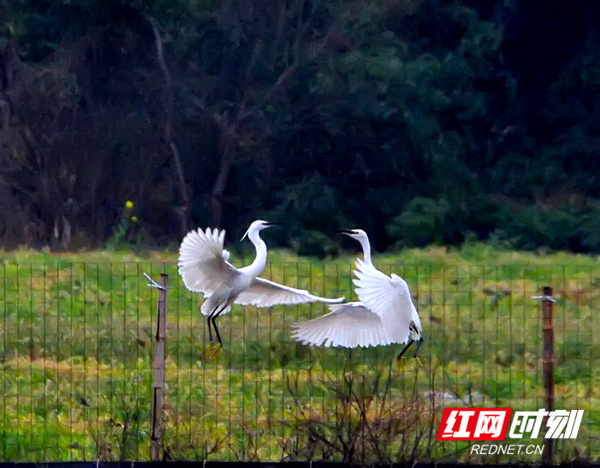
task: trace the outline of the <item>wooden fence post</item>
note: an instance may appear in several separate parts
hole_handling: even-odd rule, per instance
[[[158,289],[159,293],[157,301],[157,326],[155,338],[153,368],[153,396],[152,419],[151,442],[151,461],[161,461],[161,450],[163,431],[163,410],[164,394],[165,372],[165,354],[166,332],[167,302],[167,296],[169,280],[167,274],[161,274],[161,283]]]
[[[545,391],[545,411],[553,411],[555,398],[554,389],[554,341],[553,318],[553,305],[555,301],[552,297],[554,292],[551,287],[543,287],[542,308],[543,338],[543,379]],[[544,436],[544,447],[542,457],[542,463],[545,465],[552,465],[553,461],[553,439],[545,438],[548,431],[546,424],[547,418],[544,418],[544,425],[545,429]]]

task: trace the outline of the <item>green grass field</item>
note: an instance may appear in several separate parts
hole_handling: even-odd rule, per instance
[[[556,443],[557,461],[600,457],[600,366],[595,364],[600,356],[598,305],[600,300],[600,270],[597,257],[564,254],[518,253],[476,244],[455,251],[437,247],[374,257],[381,270],[396,273],[407,279],[423,321],[425,342],[421,350],[421,367],[409,358],[400,369],[394,360],[399,347],[354,350],[307,348],[290,340],[291,323],[327,312],[325,305],[317,304],[259,310],[237,306],[219,321],[225,346],[217,358],[208,358],[208,338],[197,297],[187,292],[176,274],[176,254],[157,251],[136,256],[129,252],[108,251],[73,254],[22,251],[2,253],[0,269],[0,362],[0,459],[4,461],[103,460],[149,459],[153,338],[157,292],[149,288],[141,272],[170,274],[164,450],[171,459],[249,460],[263,461],[321,459],[353,461],[455,460],[492,463],[513,460],[538,461],[540,456],[470,456],[468,443],[435,442],[443,406],[510,407],[535,411],[543,406],[541,319],[539,303],[532,299],[546,285],[553,287],[556,295],[555,316],[556,408],[586,409],[578,439]],[[322,295],[353,300],[351,273],[353,255],[322,262],[275,250],[263,276]]]

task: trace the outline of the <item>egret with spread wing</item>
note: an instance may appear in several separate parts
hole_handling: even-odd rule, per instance
[[[201,307],[201,313],[207,317],[210,341],[214,330],[219,348],[223,343],[215,320],[221,315],[229,312],[233,303],[261,307],[269,307],[279,304],[298,304],[318,301],[330,303],[342,302],[344,298],[330,299],[312,295],[307,291],[289,287],[258,277],[265,270],[267,255],[267,247],[259,235],[260,231],[278,223],[257,220],[252,223],[242,238],[248,237],[256,248],[256,259],[249,265],[239,269],[228,262],[229,252],[223,249],[225,230],[211,229],[192,231],[185,236],[180,247],[178,264],[179,272],[187,289],[194,292],[203,293],[206,299]]]
[[[340,346],[348,348],[387,345],[394,343],[407,343],[398,356],[399,361],[413,342],[418,341],[416,356],[422,343],[422,327],[419,315],[412,301],[407,283],[395,274],[388,276],[376,269],[372,263],[370,245],[367,235],[362,229],[339,231],[359,241],[363,249],[364,260],[358,259],[355,274],[356,293],[361,301],[330,305],[331,312],[321,317],[293,325],[293,338],[305,344],[313,345]]]

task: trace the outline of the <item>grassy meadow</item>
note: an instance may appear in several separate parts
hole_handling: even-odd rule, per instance
[[[199,298],[185,290],[176,273],[176,253],[160,252],[103,251],[67,254],[25,251],[1,252],[0,277],[0,408],[0,461],[141,460],[149,459],[152,382],[152,353],[157,293],[141,274],[169,274],[164,456],[169,459],[250,460],[264,461],[322,459],[365,462],[414,460],[507,462],[539,460],[539,456],[471,456],[467,442],[435,442],[443,406],[509,407],[534,411],[545,406],[542,378],[542,334],[540,304],[531,298],[545,286],[554,287],[556,409],[586,409],[577,440],[556,442],[557,461],[600,457],[600,390],[599,341],[600,265],[596,257],[554,253],[519,253],[475,243],[459,250],[432,248],[374,257],[381,270],[396,273],[407,279],[423,321],[425,342],[420,352],[421,366],[411,357],[397,367],[395,357],[400,347],[349,350],[304,347],[289,338],[291,323],[326,313],[322,304],[264,309],[237,306],[219,321],[225,347],[216,357],[210,358],[207,330],[198,309]],[[325,296],[355,299],[351,283],[352,255],[323,261],[297,257],[287,251],[272,251],[264,277]],[[232,254],[234,265],[244,262]]]

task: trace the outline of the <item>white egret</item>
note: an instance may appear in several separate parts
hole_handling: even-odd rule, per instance
[[[362,245],[364,260],[357,259],[354,282],[360,302],[352,302],[330,306],[331,312],[323,316],[304,322],[294,324],[292,337],[298,341],[310,345],[339,346],[348,348],[387,345],[394,343],[407,343],[398,356],[399,361],[413,342],[418,341],[415,358],[422,343],[422,327],[419,315],[413,303],[407,283],[395,274],[388,276],[376,269],[372,263],[370,245],[367,234],[361,229],[339,231],[357,240]]]
[[[318,301],[330,303],[342,302],[344,298],[330,299],[312,295],[307,291],[286,286],[258,277],[265,269],[267,257],[267,246],[258,234],[261,230],[277,224],[261,220],[257,220],[252,223],[242,238],[248,237],[256,248],[256,258],[250,265],[238,269],[228,262],[229,252],[223,249],[225,230],[211,229],[192,231],[185,236],[180,247],[178,264],[179,272],[187,289],[194,292],[203,293],[206,299],[201,306],[201,313],[207,317],[209,340],[213,340],[211,326],[218,341],[218,347],[222,346],[222,340],[216,324],[217,317],[230,311],[233,303],[261,307],[269,307],[279,304],[298,304]]]

